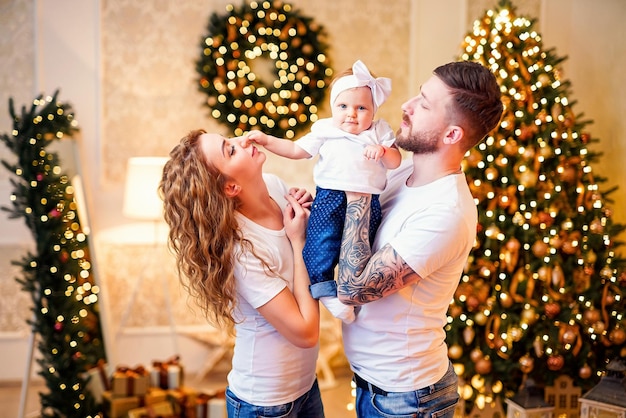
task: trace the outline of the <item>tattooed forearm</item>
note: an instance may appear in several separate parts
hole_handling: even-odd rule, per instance
[[[417,280],[417,275],[404,262],[391,246],[387,245],[377,252],[364,267],[362,273],[358,274],[353,266],[357,263],[340,258],[339,265],[339,277],[337,285],[338,292],[344,304],[358,305],[374,301],[394,292],[408,284]]]
[[[403,287],[412,280],[416,280],[416,276],[391,246],[386,245],[372,257],[368,233],[370,214],[370,196],[360,196],[358,200],[348,202],[339,263],[339,270],[337,282],[338,294],[343,303],[354,305],[364,304],[378,299]]]
[[[340,260],[344,260],[347,264],[345,267],[352,273],[358,275],[362,272],[371,255],[371,250],[369,242],[368,231],[370,220],[370,208],[371,196],[361,196],[358,200],[349,202],[347,206],[344,227],[342,244],[340,254]]]

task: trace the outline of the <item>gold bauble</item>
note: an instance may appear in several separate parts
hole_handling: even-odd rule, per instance
[[[533,308],[529,307],[524,309],[521,314],[522,321],[527,324],[531,325],[536,322],[537,318],[537,314]]]
[[[586,324],[589,325],[593,324],[599,321],[601,317],[601,314],[599,310],[594,308],[592,308],[584,311],[583,315],[583,319]]]
[[[448,355],[450,359],[456,360],[462,357],[463,353],[463,348],[458,344],[454,344],[449,347],[448,351]]]
[[[488,317],[481,311],[480,311],[476,313],[474,317],[474,322],[479,325],[481,325],[481,326],[486,324]]]
[[[565,344],[571,344],[575,342],[577,337],[577,335],[573,330],[569,329],[563,333],[562,338],[562,342]]]
[[[509,308],[513,305],[514,301],[512,297],[507,293],[506,292],[502,292],[499,296],[501,306],[504,308]]]
[[[579,377],[583,379],[587,379],[591,377],[592,373],[592,369],[591,368],[588,364],[584,364],[579,370]]]
[[[530,373],[533,370],[534,366],[534,360],[530,355],[526,354],[520,358],[519,362],[521,371],[526,374]]]
[[[470,359],[475,363],[484,358],[484,354],[481,350],[480,348],[476,347],[470,353]]]
[[[522,185],[526,188],[532,188],[536,186],[538,180],[538,176],[536,172],[530,169],[528,169],[523,172],[519,174],[518,178],[521,185]]]
[[[548,244],[547,244],[541,240],[538,240],[532,245],[531,250],[534,256],[538,258],[542,258],[548,254],[549,252],[549,248]]]

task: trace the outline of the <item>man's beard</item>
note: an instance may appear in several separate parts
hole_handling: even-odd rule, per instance
[[[407,134],[402,133],[402,130],[398,130],[395,144],[399,147],[407,151],[417,154],[434,154],[438,149],[438,139],[440,136],[440,132],[436,132],[431,130],[414,132],[410,130]]]

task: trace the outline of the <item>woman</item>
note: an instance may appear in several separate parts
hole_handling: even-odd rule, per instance
[[[170,226],[169,243],[175,254],[182,284],[196,300],[210,322],[234,331],[236,335],[235,346],[226,394],[228,417],[324,417],[323,408],[315,374],[319,332],[319,305],[308,293],[309,278],[302,256],[311,195],[303,189],[289,189],[275,176],[261,173],[266,156],[241,138],[227,138],[198,129],[189,133],[170,153],[170,160],[165,164],[160,189],[164,200],[165,220]]]

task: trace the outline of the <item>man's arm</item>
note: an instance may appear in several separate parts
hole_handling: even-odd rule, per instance
[[[417,282],[420,278],[404,261],[388,243],[372,255],[368,236],[368,230],[370,218],[370,206],[371,196],[354,193],[346,193],[348,203],[347,208],[340,255],[339,259],[337,285],[339,299],[344,303],[350,305],[361,305],[381,298],[395,292],[408,285]]]

